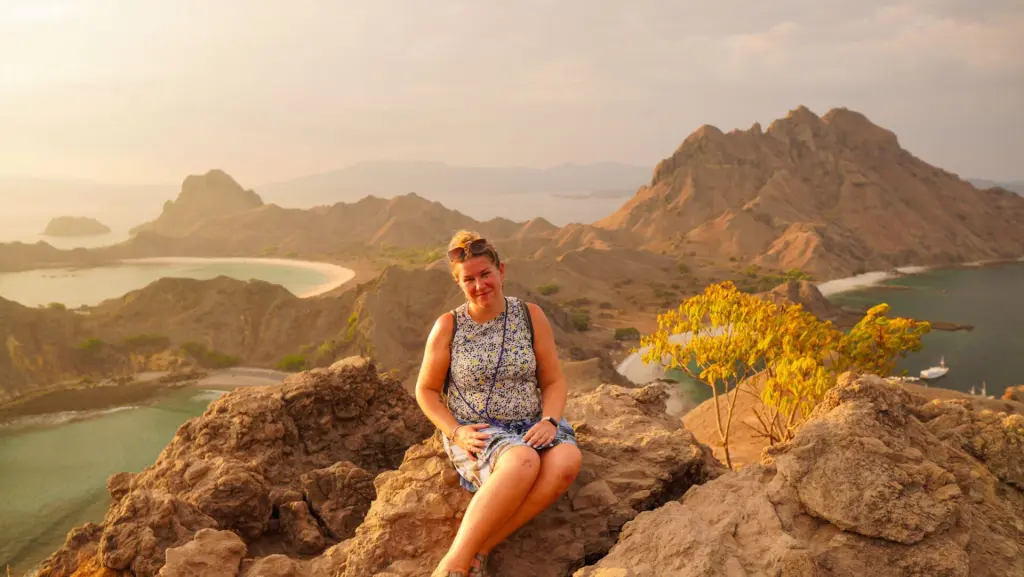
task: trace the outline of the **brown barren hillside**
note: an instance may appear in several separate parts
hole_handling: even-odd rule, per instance
[[[140,334],[165,336],[177,346],[193,341],[218,354],[234,357],[248,365],[274,366],[287,355],[299,355],[307,361],[307,366],[324,366],[349,354],[371,354],[409,384],[419,365],[426,338],[437,317],[462,303],[462,295],[447,271],[390,267],[376,277],[334,297],[301,299],[276,285],[260,281],[245,282],[224,277],[207,280],[165,278],[116,299],[109,300],[91,310],[85,330],[114,343]],[[512,279],[506,283],[506,292],[540,304],[554,325],[556,343],[567,361],[606,357],[577,329],[569,315],[562,308]]]
[[[712,126],[704,126],[689,136],[672,156],[659,163],[649,185],[643,188],[617,212],[594,224],[601,229],[630,232],[639,246],[653,250],[694,250],[706,254],[751,260],[758,265],[776,269],[799,268],[823,278],[908,264],[945,264],[983,259],[1016,258],[1024,253],[1024,198],[999,189],[979,190],[957,176],[929,165],[901,147],[895,134],[870,122],[863,114],[839,107],[820,117],[801,106],[763,130],[756,124],[748,130],[725,133]]]

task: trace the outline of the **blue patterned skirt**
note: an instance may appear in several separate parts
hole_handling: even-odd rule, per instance
[[[445,451],[459,475],[461,485],[470,492],[476,492],[493,470],[498,459],[506,450],[515,446],[530,446],[522,438],[537,421],[519,421],[515,422],[492,423],[489,427],[480,429],[480,432],[489,433],[484,449],[477,456],[475,461],[461,448],[442,435]],[[578,446],[574,429],[564,418],[559,421],[555,437],[547,446],[535,450],[542,454],[546,450],[563,443],[570,443]],[[475,422],[456,419],[460,424],[467,425]]]

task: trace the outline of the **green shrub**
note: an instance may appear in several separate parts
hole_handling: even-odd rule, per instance
[[[573,326],[576,330],[583,331],[589,330],[590,326],[590,315],[586,310],[580,309],[573,309],[570,313],[570,320]]]
[[[558,284],[546,284],[548,285],[537,286],[537,292],[544,296],[549,296],[554,294],[558,292],[559,288]]]
[[[282,358],[278,363],[276,368],[281,371],[294,372],[300,371],[306,368],[307,362],[306,358],[304,356],[296,354],[289,354]]]
[[[240,363],[240,359],[236,357],[210,350],[203,344],[192,341],[183,344],[181,350],[196,361],[202,368],[217,369],[228,368],[236,366]]]
[[[46,308],[51,310],[66,311],[68,307],[62,303],[57,302],[53,302],[48,304]]]
[[[641,336],[639,331],[634,327],[623,327],[615,330],[615,339],[620,341],[629,340],[639,340]]]
[[[106,343],[98,338],[87,338],[80,343],[78,347],[79,349],[88,353],[96,353],[105,347]]]

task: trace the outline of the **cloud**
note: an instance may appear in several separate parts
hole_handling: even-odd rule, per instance
[[[9,0],[0,6],[0,22],[22,26],[35,23],[52,21],[64,19],[75,13],[75,7],[71,2],[64,1],[60,2],[47,2],[40,0]]]
[[[1024,144],[1011,142],[1024,92],[1024,22],[1019,0],[865,0],[843,3],[818,0],[635,0],[631,2],[529,0],[502,3],[467,0],[391,0],[294,3],[285,10],[279,0],[77,0],[74,15],[24,26],[0,22],[0,132],[21,135],[0,146],[0,171],[45,171],[60,151],[99,178],[125,170],[161,170],[160,179],[178,180],[183,166],[216,164],[218,155],[269,180],[379,157],[405,157],[488,164],[607,160],[655,163],[702,123],[713,123],[725,129],[769,121],[801,103],[821,112],[833,106],[850,106],[898,132],[902,142],[947,166],[961,162],[973,172],[997,176],[1017,171]]]

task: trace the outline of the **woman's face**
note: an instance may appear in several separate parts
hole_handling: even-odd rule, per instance
[[[485,308],[503,298],[502,285],[504,274],[504,262],[496,266],[486,254],[470,258],[456,266],[457,280],[467,299],[478,307]]]

